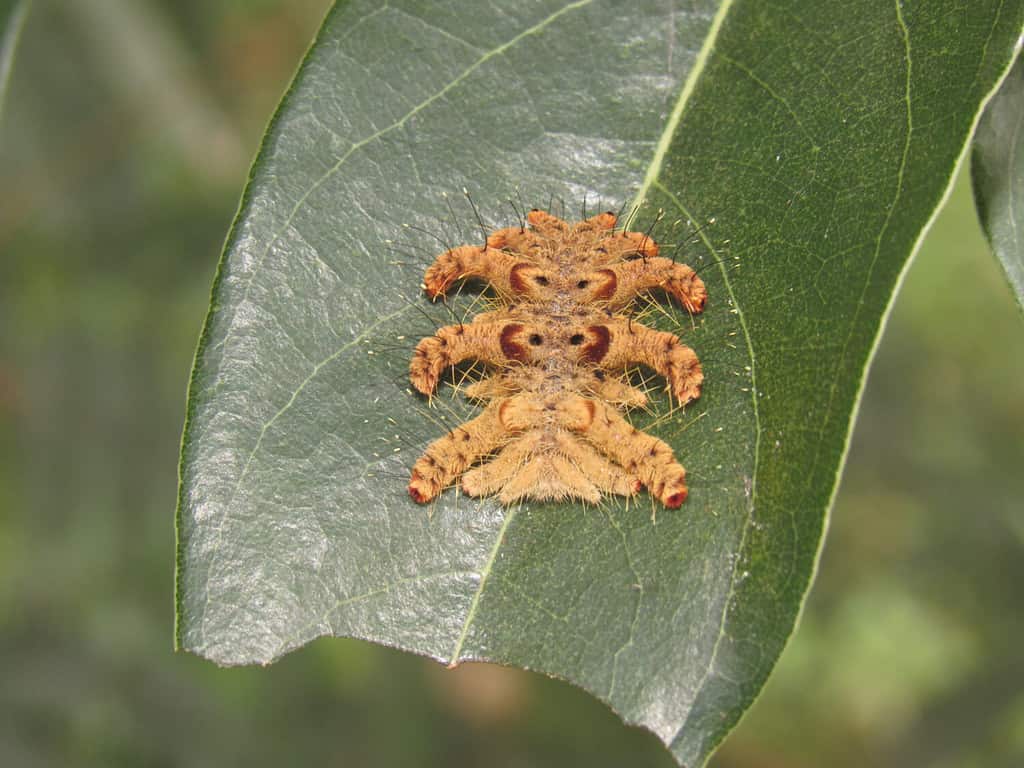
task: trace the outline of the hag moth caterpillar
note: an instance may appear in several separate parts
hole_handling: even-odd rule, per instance
[[[464,245],[440,254],[426,272],[424,286],[430,299],[441,297],[458,281],[474,277],[492,285],[505,307],[476,315],[470,323],[448,326],[418,343],[410,365],[410,381],[419,392],[430,396],[445,370],[468,359],[486,364],[489,375],[466,388],[466,395],[486,402],[483,413],[430,444],[413,468],[407,490],[416,502],[427,503],[460,477],[463,491],[474,497],[497,494],[505,504],[524,498],[600,500],[602,492],[633,496],[644,486],[668,508],[680,507],[687,495],[685,472],[666,443],[631,426],[621,410],[646,403],[646,394],[628,383],[623,371],[639,363],[663,375],[681,405],[699,396],[703,375],[697,355],[673,334],[644,327],[627,314],[637,295],[661,288],[692,313],[703,311],[706,287],[690,267],[659,256],[657,244],[644,233],[615,230],[616,216],[608,212],[571,224],[536,208],[527,215],[530,228],[512,227],[490,233],[484,246]]]

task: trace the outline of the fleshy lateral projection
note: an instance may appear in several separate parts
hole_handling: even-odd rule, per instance
[[[423,286],[431,299],[442,297],[458,282],[475,278],[492,286],[503,308],[478,314],[471,322],[444,327],[418,344],[410,364],[410,381],[419,392],[431,396],[446,370],[468,360],[486,365],[486,377],[466,387],[466,395],[485,403],[481,414],[431,443],[413,467],[408,489],[415,502],[427,503],[461,478],[462,491],[473,497],[497,495],[502,502],[575,498],[596,504],[604,493],[632,496],[645,487],[667,507],[678,508],[687,498],[686,472],[666,443],[631,426],[622,413],[647,401],[644,392],[628,383],[626,371],[640,364],[664,377],[680,405],[699,397],[703,375],[697,355],[673,334],[654,330],[632,320],[629,311],[638,295],[661,290],[693,314],[703,311],[706,287],[690,267],[659,256],[657,243],[643,233],[616,230],[616,215],[606,212],[572,224],[538,209],[527,214],[529,226],[501,229],[489,235],[485,246],[464,244],[439,255],[426,272]]]

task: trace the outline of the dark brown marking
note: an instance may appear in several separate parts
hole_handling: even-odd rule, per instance
[[[512,289],[515,293],[521,294],[528,292],[528,287],[525,276],[521,273],[525,270],[531,268],[531,264],[524,262],[520,262],[512,267],[509,274],[509,282]]]
[[[527,353],[525,348],[514,341],[513,337],[524,329],[521,324],[513,323],[505,326],[502,330],[500,336],[500,345],[502,352],[507,359],[523,362],[527,361]]]
[[[607,355],[609,348],[611,335],[609,330],[606,326],[600,325],[594,325],[587,328],[587,332],[591,336],[593,340],[582,347],[583,355],[583,359],[592,363],[598,363]]]
[[[609,299],[615,294],[617,287],[617,277],[615,272],[610,269],[603,269],[598,271],[598,274],[605,276],[607,281],[595,292],[594,297],[597,299]]]

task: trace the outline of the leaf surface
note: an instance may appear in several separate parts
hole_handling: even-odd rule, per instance
[[[975,199],[983,229],[1003,267],[1020,306],[1024,309],[1024,64],[1018,58],[999,90],[985,108],[974,138],[971,168]]]
[[[177,643],[221,664],[267,663],[323,634],[364,638],[450,662],[483,659],[539,670],[573,681],[660,737],[683,765],[700,765],[753,701],[791,633],[812,576],[865,369],[904,264],[944,194],[979,110],[1012,58],[1022,19],[1021,2],[903,4],[703,1],[693,3],[503,0],[491,3],[342,2],[332,11],[270,127],[221,261],[192,379],[181,459]],[[417,339],[474,310],[470,295],[446,307],[430,304],[418,291],[424,266],[446,246],[482,237],[461,189],[468,188],[488,227],[515,221],[509,198],[541,207],[643,203],[637,227],[656,223],[655,236],[698,270],[709,286],[709,307],[695,319],[662,303],[653,315],[698,352],[707,377],[703,396],[682,413],[663,399],[633,421],[671,444],[690,475],[691,496],[681,510],[658,512],[647,497],[593,507],[532,503],[509,509],[446,492],[429,511],[412,503],[405,491],[410,466],[425,446],[475,410],[449,387],[429,406],[406,386],[408,358]]]

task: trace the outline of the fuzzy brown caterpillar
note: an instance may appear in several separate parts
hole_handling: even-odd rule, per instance
[[[428,502],[461,477],[462,489],[470,496],[498,495],[503,504],[526,498],[600,500],[602,492],[632,496],[644,486],[668,508],[680,507],[687,495],[685,472],[666,443],[635,428],[622,415],[623,408],[645,404],[645,394],[627,382],[624,371],[641,363],[664,377],[681,405],[699,396],[703,375],[698,357],[673,334],[646,328],[626,315],[636,296],[657,289],[668,294],[693,314],[703,310],[706,288],[690,267],[659,256],[657,243],[643,233],[615,230],[616,216],[606,212],[572,224],[537,209],[526,216],[530,226],[501,229],[489,235],[485,246],[463,245],[441,254],[425,273],[424,288],[432,300],[442,296],[457,282],[474,277],[493,286],[505,307],[477,315],[470,323],[448,326],[419,342],[409,367],[411,382],[420,393],[431,395],[445,371],[466,360],[486,364],[488,376],[466,388],[468,395],[487,403],[480,415],[433,442],[413,466],[408,492],[416,502]]]

